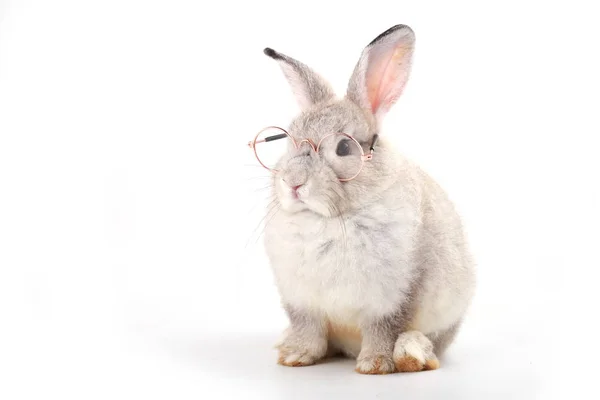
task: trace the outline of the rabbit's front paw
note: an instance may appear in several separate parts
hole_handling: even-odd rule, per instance
[[[293,367],[313,365],[317,361],[317,357],[305,351],[300,350],[296,351],[289,351],[280,349],[278,363],[285,366],[289,366]]]
[[[387,374],[395,372],[395,367],[393,359],[391,355],[377,354],[372,354],[364,355],[360,354],[358,358],[355,370],[362,374]]]
[[[325,356],[327,349],[327,343],[326,339],[303,339],[292,334],[277,345],[279,352],[278,364],[295,367],[312,365]]]

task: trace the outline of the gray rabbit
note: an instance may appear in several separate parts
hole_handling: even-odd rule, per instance
[[[282,134],[250,142],[254,149],[276,139],[287,140],[288,145],[272,171],[273,194],[278,209],[265,228],[265,243],[283,305],[291,323],[278,343],[279,363],[288,366],[309,366],[329,355],[341,354],[357,359],[356,371],[365,374],[380,374],[438,369],[438,357],[454,339],[475,291],[475,271],[459,216],[443,190],[419,168],[396,152],[386,140],[387,132],[380,132],[382,119],[400,95],[408,79],[416,37],[409,26],[397,25],[382,33],[365,48],[352,75],[345,98],[336,98],[328,83],[304,64],[268,48],[264,52],[278,62],[291,86],[302,111]]]

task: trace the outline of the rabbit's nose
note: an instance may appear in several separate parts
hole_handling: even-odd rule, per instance
[[[285,184],[285,185],[289,187],[293,190],[296,190],[305,184],[306,184],[307,178],[304,174],[290,174],[282,178],[282,180]]]
[[[300,184],[296,184],[299,182],[290,182],[285,179],[282,180],[285,182],[285,183],[290,189],[291,194],[294,199],[297,199],[298,197],[298,191],[303,185],[304,187],[304,183]]]
[[[298,199],[298,189],[304,185],[297,185],[295,186],[290,186],[290,187],[292,191],[292,196],[294,199]]]

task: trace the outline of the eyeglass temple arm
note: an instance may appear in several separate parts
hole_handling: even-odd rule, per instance
[[[255,143],[262,143],[285,138],[288,135],[284,133],[283,134],[273,135],[274,136],[269,136],[264,139],[253,141],[248,142],[248,147],[253,147],[254,142]],[[378,134],[375,134],[371,143],[370,148],[370,152],[372,153],[374,152],[374,148],[376,145],[378,141]]]
[[[371,154],[374,150],[374,146],[375,147],[378,141],[378,134],[375,134],[373,137],[372,143],[371,143],[370,148]]]
[[[248,146],[252,148],[253,146],[254,148],[254,143],[260,143],[267,142],[275,140],[283,139],[283,138],[287,137],[287,134],[283,133],[284,134],[279,134],[271,136],[269,136],[265,138],[260,140],[252,141],[248,142]]]
[[[368,154],[363,155],[362,158],[364,161],[368,161],[372,159],[374,150],[374,148],[376,145],[378,141],[378,136],[376,133],[373,137],[370,147],[369,146],[370,153]]]

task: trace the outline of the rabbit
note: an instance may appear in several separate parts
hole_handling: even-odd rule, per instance
[[[290,122],[287,132],[298,144],[281,157],[270,181],[277,210],[269,215],[269,221],[264,230],[265,249],[289,325],[276,345],[279,364],[286,366],[309,366],[333,354],[356,358],[356,372],[363,374],[382,374],[439,369],[439,357],[454,339],[469,307],[475,290],[475,268],[460,218],[453,204],[438,184],[411,161],[397,153],[386,138],[387,132],[380,132],[383,119],[402,92],[408,79],[415,45],[414,31],[406,25],[396,25],[382,33],[366,46],[351,76],[345,97],[339,99],[323,78],[301,62],[269,48],[263,52],[278,63],[290,85],[302,112]],[[325,135],[341,132],[353,137],[367,154],[362,169],[354,179],[341,180],[336,171],[344,167],[343,150],[336,167],[314,150],[316,145]]]

